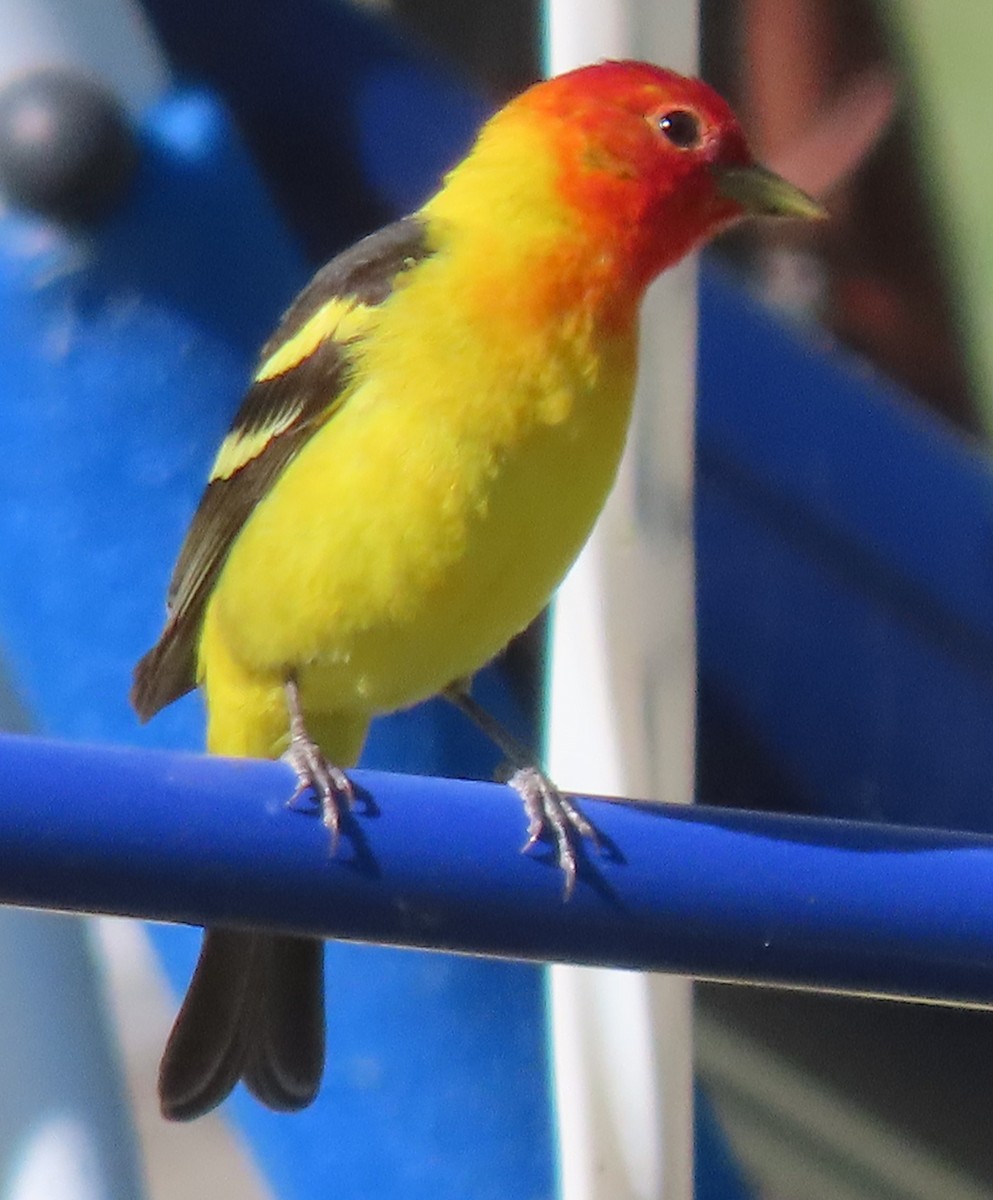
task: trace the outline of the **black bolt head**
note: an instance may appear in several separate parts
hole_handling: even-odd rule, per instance
[[[137,162],[136,140],[128,117],[117,97],[99,81],[66,68],[45,68],[14,80],[0,91],[0,189],[11,203],[52,218],[70,222],[89,221],[107,213],[124,194]]]

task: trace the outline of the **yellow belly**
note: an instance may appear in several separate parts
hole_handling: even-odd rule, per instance
[[[467,377],[493,381],[467,395],[455,393],[446,368],[457,348],[426,347],[411,390],[409,370],[392,377],[388,362],[369,365],[369,379],[291,463],[237,537],[209,605],[201,645],[201,667],[210,710],[223,707],[228,725],[266,706],[265,737],[286,726],[278,689],[290,670],[299,678],[307,719],[322,714],[348,721],[410,705],[481,667],[536,616],[580,549],[611,485],[623,445],[633,382],[633,334],[603,348],[591,373],[588,354],[578,366],[568,350],[544,358],[537,378],[525,371],[497,373],[481,362]],[[269,753],[262,734],[212,735],[211,747],[231,753]],[[503,363],[508,361],[507,347],[493,347]]]

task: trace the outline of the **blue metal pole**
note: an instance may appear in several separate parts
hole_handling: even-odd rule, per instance
[[[528,959],[548,959],[677,972],[703,977],[984,1005],[993,1003],[993,838],[767,814],[584,800],[586,810],[605,835],[610,853],[587,856],[574,899],[563,904],[559,872],[546,858],[518,853],[525,822],[513,792],[499,785],[356,771],[361,799],[338,855],[331,859],[326,833],[313,810],[287,808],[295,777],[287,765],[174,753],[73,745],[11,735],[0,740],[0,902],[135,915],[178,922],[251,924],[339,938]]]

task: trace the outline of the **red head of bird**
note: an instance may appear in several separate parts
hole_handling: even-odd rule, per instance
[[[490,226],[492,254],[506,253],[510,240],[535,257],[535,271],[545,268],[540,246],[555,246],[558,263],[571,254],[577,271],[599,276],[612,302],[636,301],[654,276],[728,225],[748,215],[821,216],[823,211],[809,197],[756,163],[738,121],[727,103],[704,83],[646,63],[623,61],[591,65],[538,83],[513,100],[486,124],[470,156],[449,176],[442,194],[429,206],[439,214],[473,208],[479,224]]]

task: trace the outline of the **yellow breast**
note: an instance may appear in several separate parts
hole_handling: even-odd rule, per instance
[[[470,244],[475,261],[460,261],[457,244],[424,261],[382,306],[357,350],[352,389],[343,406],[294,459],[243,528],[232,549],[212,600],[214,622],[236,659],[258,674],[298,672],[311,710],[371,713],[409,705],[482,666],[538,614],[585,540],[613,480],[628,424],[635,360],[635,324],[612,319],[610,334],[599,328],[589,305],[561,276],[534,263],[528,287],[521,291],[522,263],[486,257],[501,250],[476,236]]]

